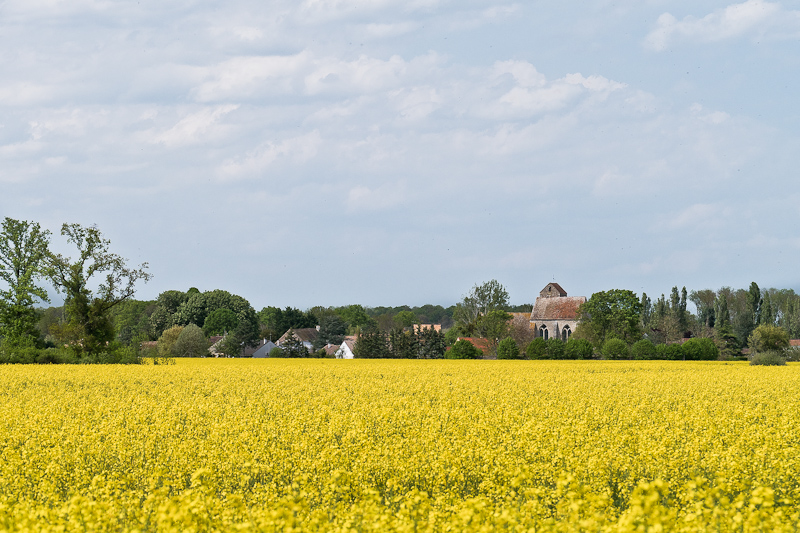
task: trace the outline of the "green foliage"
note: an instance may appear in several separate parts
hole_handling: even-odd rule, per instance
[[[381,358],[388,358],[390,355],[388,340],[385,334],[379,330],[376,324],[372,323],[367,325],[360,333],[357,338],[353,351],[356,358],[370,358],[374,359]]]
[[[781,366],[786,365],[786,359],[783,355],[784,352],[773,350],[754,353],[750,358],[750,365],[775,366]]]
[[[592,359],[594,351],[592,343],[585,339],[575,338],[574,334],[565,344],[564,350],[566,359]]]
[[[595,345],[602,346],[606,340],[612,337],[622,340],[626,343],[632,343],[640,339],[642,335],[640,324],[641,303],[633,291],[616,289],[593,294],[591,298],[580,307],[579,312],[581,327],[585,333]]]
[[[317,324],[317,317],[312,313],[307,313],[295,308],[287,306],[283,311],[279,308],[270,306],[264,308],[258,313],[257,318],[261,326],[260,331],[260,336],[272,340],[277,340],[290,329],[314,328]]]
[[[144,336],[146,340],[156,340],[160,335],[153,337],[151,334],[151,318],[157,307],[156,302],[150,301],[142,301],[129,299],[112,308],[109,313],[114,327],[115,334],[115,338],[123,344],[130,345],[134,340]]]
[[[393,320],[398,328],[407,328],[412,326],[418,323],[418,318],[412,311],[408,310],[402,310],[395,315]]]
[[[468,340],[463,339],[458,341],[445,353],[445,358],[450,359],[480,359],[483,357],[483,353],[480,349],[476,347]]]
[[[55,328],[54,333],[80,357],[86,357],[87,361],[97,359],[97,355],[104,351],[114,338],[114,329],[110,316],[110,309],[133,296],[136,283],[142,280],[146,282],[151,278],[145,262],[137,269],[128,269],[123,258],[108,251],[110,243],[96,227],[83,227],[78,224],[64,224],[60,233],[78,248],[78,257],[74,260],[59,254],[49,253],[49,276],[58,291],[65,295],[66,324]],[[88,287],[96,275],[106,275],[95,291]]]
[[[0,234],[0,279],[7,287],[0,291],[0,337],[7,346],[30,347],[41,345],[38,327],[39,315],[34,306],[37,300],[49,302],[46,290],[36,283],[45,276],[47,271],[46,264],[48,255],[49,232],[40,228],[39,224],[26,221],[19,221],[6,217],[2,223]]]
[[[179,357],[203,357],[208,355],[209,342],[201,329],[194,324],[189,324],[183,328],[176,340],[171,349],[172,354]]]
[[[558,338],[554,337],[546,340],[547,350],[547,358],[555,360],[565,359],[565,343]]]
[[[173,347],[177,341],[185,326],[173,326],[162,333],[158,340],[158,354],[163,357],[169,357],[173,355]]]
[[[712,339],[708,338],[690,338],[681,346],[686,360],[718,360],[720,353],[719,349]]]
[[[510,334],[512,316],[501,309],[494,309],[479,317],[477,330],[480,337],[488,339],[492,342],[506,337]]]
[[[753,352],[780,351],[786,350],[790,345],[788,332],[781,327],[768,325],[760,325],[754,329],[748,340],[748,344]]]
[[[161,293],[156,300],[156,306],[149,318],[149,337],[155,339],[161,336],[164,330],[174,325],[174,315],[182,304],[189,298],[189,294],[176,290],[169,290]]]
[[[627,344],[624,340],[617,338],[610,338],[605,341],[602,346],[601,351],[604,359],[627,359],[630,354],[629,348]]]
[[[330,314],[320,319],[320,325],[317,337],[313,342],[312,347],[315,350],[320,350],[329,344],[334,345],[340,345],[343,341],[345,335],[347,331],[347,325],[341,317],[335,314]]]
[[[374,319],[369,316],[363,306],[355,304],[334,309],[334,312],[346,322],[348,327],[348,331],[352,333],[362,328],[371,327],[377,327],[377,324]]]
[[[223,290],[214,290],[190,295],[186,301],[180,305],[173,317],[173,322],[178,325],[185,325],[191,323],[203,327],[208,316],[218,309],[227,309],[236,314],[237,324],[234,329],[238,332],[235,336],[236,342],[242,343],[246,346],[255,346],[260,338],[259,320],[254,310],[246,299]],[[235,340],[231,338],[229,342]]]
[[[210,312],[203,322],[202,331],[206,336],[222,335],[235,329],[239,323],[239,319],[236,313],[229,309],[225,308],[219,308]]]
[[[521,353],[519,348],[513,338],[508,337],[499,342],[497,349],[497,353],[498,359],[520,359]]]
[[[453,327],[444,332],[445,339],[447,346],[451,346],[457,341],[460,334],[459,328]]]
[[[419,345],[419,358],[426,359],[439,359],[443,358],[446,351],[446,345],[445,336],[441,331],[437,331],[432,328],[424,328],[417,335]]]
[[[415,330],[405,331],[399,328],[395,328],[390,331],[388,340],[389,342],[389,353],[391,358],[402,359],[414,359],[419,358],[419,349],[420,345]]]
[[[633,360],[649,360],[657,358],[656,346],[648,339],[641,339],[631,346],[630,354]]]
[[[0,364],[52,364],[75,363],[75,356],[71,351],[61,348],[38,349],[31,346],[24,346],[14,345],[4,342],[0,342]]]
[[[504,310],[508,305],[508,292],[500,283],[493,279],[480,285],[475,285],[469,294],[464,297],[461,303],[457,304],[454,313],[454,318],[461,333],[466,336],[486,336],[485,331],[492,325],[488,324],[481,326],[481,318],[486,317],[494,310]]]
[[[678,343],[672,343],[670,344],[660,344],[656,345],[656,355],[659,360],[681,360],[685,359],[685,356],[682,345]]]
[[[547,345],[547,341],[541,337],[537,337],[528,344],[525,351],[527,359],[546,359],[548,356]]]
[[[276,346],[270,350],[269,355],[270,358],[285,358],[286,356],[284,352],[281,348]]]

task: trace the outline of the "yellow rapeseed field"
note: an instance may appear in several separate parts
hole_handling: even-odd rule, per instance
[[[800,366],[752,367],[742,363],[539,361],[182,360],[170,366],[1,366],[0,376],[0,530],[23,531],[610,531],[797,531],[800,520]]]

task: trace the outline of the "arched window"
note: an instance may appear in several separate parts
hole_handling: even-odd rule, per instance
[[[539,336],[547,340],[549,339],[549,333],[547,328],[544,324],[539,329]]]
[[[571,330],[569,326],[567,324],[562,330],[562,340],[566,342],[570,338],[571,334]]]

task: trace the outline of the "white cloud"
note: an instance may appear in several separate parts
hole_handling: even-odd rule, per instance
[[[395,108],[402,119],[410,121],[418,121],[426,118],[443,104],[443,100],[437,92],[436,88],[428,86],[421,87],[412,87],[390,92],[389,96],[395,104]]]
[[[244,178],[251,178],[256,177],[268,170],[271,166],[280,160],[285,159],[294,164],[303,164],[316,156],[322,141],[319,131],[315,130],[306,134],[280,141],[268,141],[243,156],[230,159],[222,163],[217,172],[219,178],[223,181],[229,181]]]
[[[646,47],[656,51],[664,51],[676,41],[703,42],[715,42],[739,37],[750,34],[769,37],[770,34],[787,34],[796,36],[800,31],[800,11],[787,11],[778,3],[761,0],[748,0],[743,3],[733,4],[700,18],[689,16],[679,20],[670,13],[664,13],[657,20],[656,27],[646,37],[644,42]]]
[[[349,212],[378,211],[394,207],[405,202],[407,195],[406,186],[405,182],[392,182],[376,187],[371,188],[363,185],[356,186],[350,189],[347,196],[346,202]]]
[[[718,229],[726,227],[729,222],[730,218],[733,214],[730,209],[718,204],[708,203],[698,203],[688,206],[679,212],[662,217],[658,227],[673,230],[693,230],[701,232],[706,232],[712,229]]]
[[[298,83],[304,71],[309,70],[310,58],[306,51],[296,55],[282,56],[236,57],[205,69],[204,81],[191,91],[193,99],[202,102],[248,99],[252,97],[292,93],[298,90]]]
[[[152,142],[161,143],[169,147],[173,147],[190,144],[202,141],[215,127],[222,117],[231,112],[238,109],[239,105],[224,105],[222,106],[205,108],[190,114],[186,116],[169,129],[152,137]]]

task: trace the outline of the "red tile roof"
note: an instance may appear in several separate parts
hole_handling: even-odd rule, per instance
[[[541,297],[537,298],[531,316],[531,321],[536,322],[550,320],[577,320],[579,306],[586,302],[586,297],[563,297],[547,298]]]
[[[488,339],[482,338],[460,337],[456,340],[466,340],[470,342],[474,346],[479,349],[485,354],[490,353],[491,349],[490,344]]]

